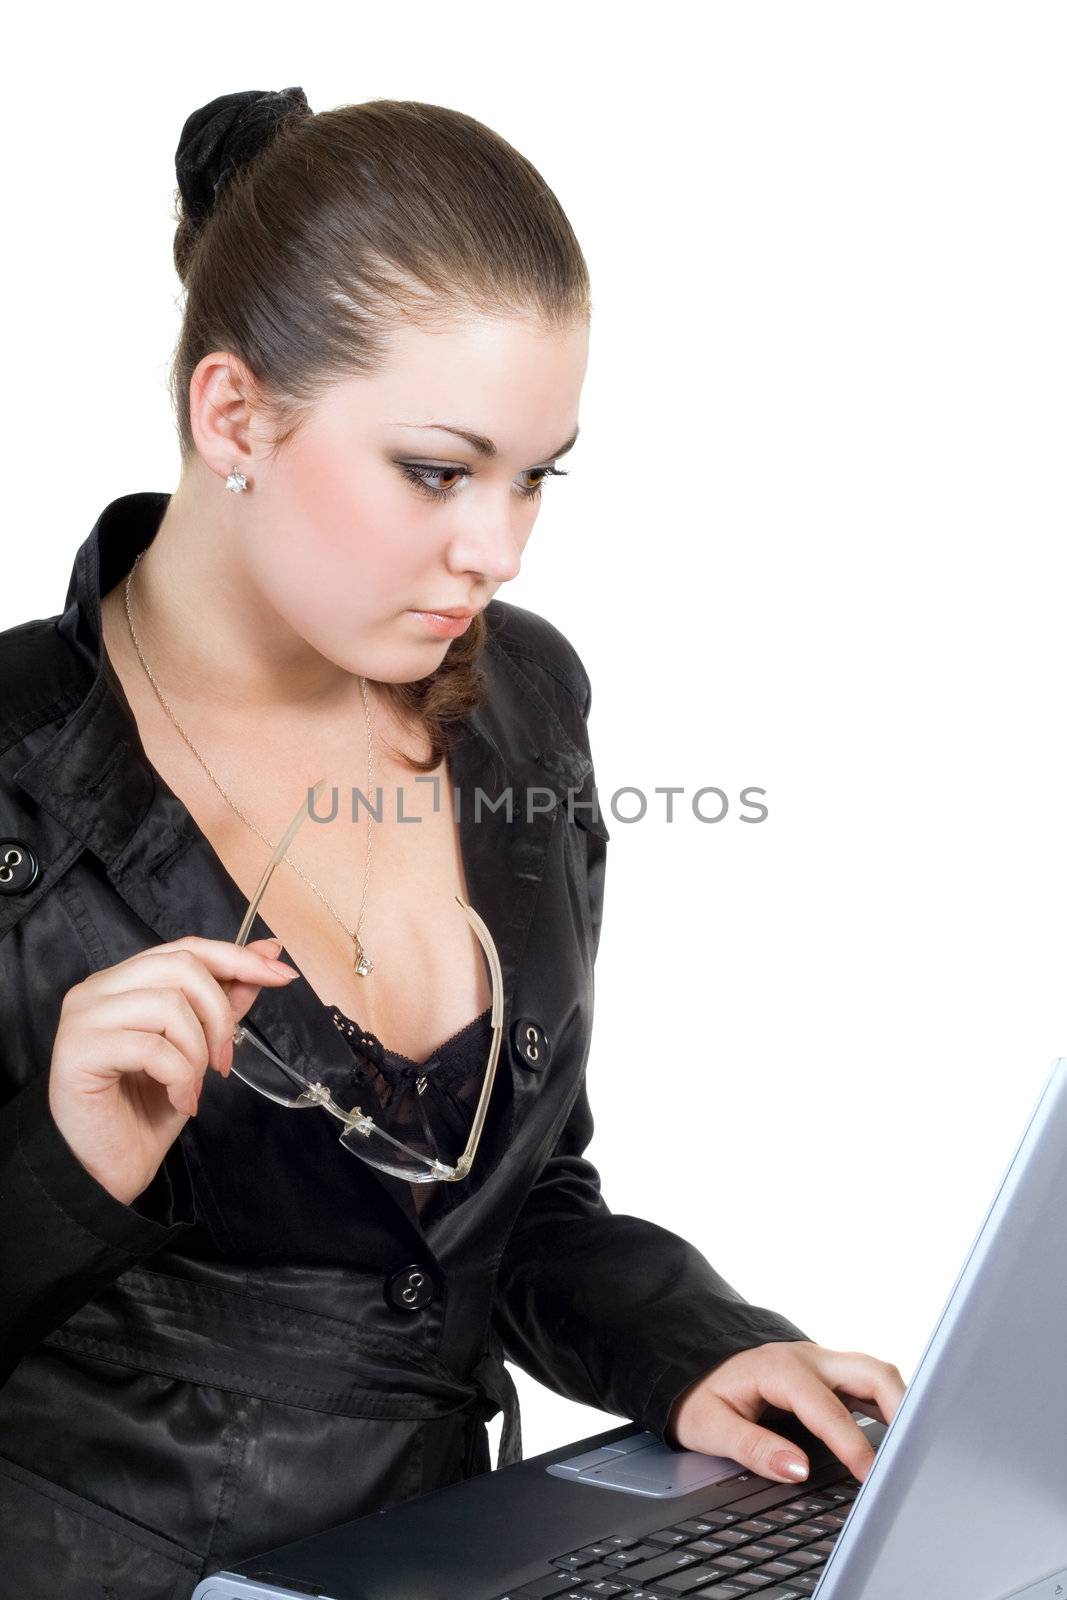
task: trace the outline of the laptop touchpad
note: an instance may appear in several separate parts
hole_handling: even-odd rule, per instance
[[[652,1433],[643,1431],[617,1440],[603,1448],[548,1465],[545,1470],[550,1474],[574,1481],[654,1498],[670,1498],[684,1495],[709,1484],[720,1482],[744,1472],[738,1461],[691,1451],[673,1451]]]

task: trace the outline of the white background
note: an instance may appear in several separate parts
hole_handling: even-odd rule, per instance
[[[0,627],[61,611],[73,555],[110,498],[176,486],[178,454],[165,388],[180,295],[171,260],[174,149],[186,115],[219,93],[302,84],[314,109],[382,96],[448,103],[484,120],[530,157],[562,200],[590,263],[595,304],[591,362],[568,479],[551,481],[520,577],[501,594],[553,619],[580,650],[594,682],[592,738],[601,798],[634,785],[650,800],[642,821],[621,796],[611,830],[590,1087],[598,1127],[592,1148],[612,1210],[646,1216],[689,1237],[747,1299],[782,1311],[821,1343],[893,1360],[909,1378],[1055,1056],[1067,1050],[1064,968],[1067,875],[1063,695],[1065,336],[1065,12],[1056,4],[853,4],[724,4],[344,7],[187,4],[163,14],[117,6],[20,15],[4,95],[7,522]],[[526,1455],[618,1421],[550,1394],[519,1372]],[[688,808],[703,785],[720,785],[735,802],[722,823],[701,824]],[[736,799],[747,784],[766,789],[767,822],[742,824]],[[665,822],[662,785],[682,785],[676,821]]]

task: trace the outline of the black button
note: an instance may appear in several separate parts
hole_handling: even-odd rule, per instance
[[[551,1046],[547,1035],[542,1028],[534,1019],[527,1017],[519,1017],[513,1025],[513,1045],[520,1063],[534,1071],[541,1071],[548,1065],[551,1058]]]
[[[16,839],[0,839],[0,894],[19,894],[31,887],[39,875],[38,860],[28,846]]]
[[[425,1265],[412,1264],[391,1275],[386,1281],[384,1291],[386,1302],[396,1309],[406,1311],[418,1311],[437,1297],[438,1285],[436,1277]]]

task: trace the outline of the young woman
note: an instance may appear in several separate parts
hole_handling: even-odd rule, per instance
[[[496,595],[518,572],[543,489],[576,438],[590,313],[587,267],[560,205],[527,160],[479,122],[441,106],[383,100],[312,115],[301,89],[223,95],[188,118],[177,153],[180,207],[174,257],[187,294],[172,376],[183,460],[175,493],[130,493],[108,504],[78,552],[63,613],[0,635],[0,1023],[5,1104],[0,1115],[4,1357],[0,1395],[0,1545],[12,1594],[187,1595],[206,1571],[490,1467],[484,1422],[503,1408],[502,1463],[520,1455],[517,1407],[503,1355],[564,1395],[786,1482],[798,1447],[757,1421],[768,1405],[795,1412],[861,1478],[872,1456],[850,1407],[891,1419],[904,1388],[895,1366],[817,1345],[785,1317],[746,1302],[690,1244],[651,1222],[610,1212],[585,1151],[593,1129],[585,1085],[608,834],[597,809],[587,727],[591,683],[576,650],[551,622]]]

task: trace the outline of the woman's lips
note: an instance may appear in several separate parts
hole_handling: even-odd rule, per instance
[[[439,637],[448,638],[459,637],[467,630],[474,618],[453,618],[438,613],[416,610],[411,613],[421,620],[428,630]]]

